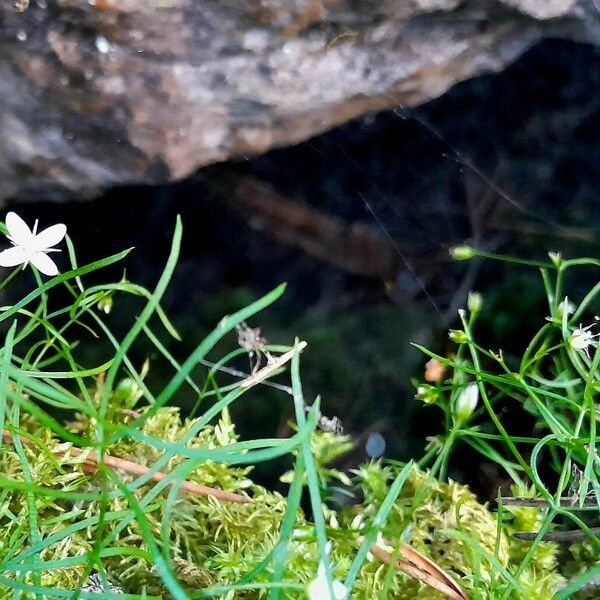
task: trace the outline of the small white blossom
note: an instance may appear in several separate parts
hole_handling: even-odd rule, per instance
[[[458,422],[462,422],[472,415],[478,403],[479,393],[478,385],[476,382],[472,382],[463,388],[456,400],[455,407],[455,416]]]
[[[594,334],[589,330],[594,324],[584,327],[581,326],[573,330],[573,332],[569,338],[569,345],[574,349],[585,353],[588,358],[590,357],[589,352],[589,346],[596,347],[598,343],[595,339],[600,336],[600,334]]]
[[[42,273],[49,276],[58,275],[58,269],[54,261],[46,255],[50,252],[60,252],[54,246],[61,242],[66,234],[66,226],[62,224],[52,225],[37,234],[37,219],[32,230],[15,212],[9,212],[6,216],[6,225],[8,232],[7,237],[14,246],[0,252],[0,267],[11,267],[23,264],[23,269],[30,263]]]
[[[343,600],[347,597],[348,591],[344,584],[337,580],[332,580],[332,590],[333,594],[330,592],[327,580],[325,566],[322,560],[319,564],[316,578],[308,585],[307,590],[309,600]]]

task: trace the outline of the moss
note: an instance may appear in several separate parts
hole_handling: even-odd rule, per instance
[[[207,462],[188,476],[191,481],[252,496],[252,504],[223,503],[210,497],[181,494],[168,520],[168,548],[161,547],[161,527],[166,495],[163,491],[146,511],[147,522],[162,551],[170,553],[173,569],[182,585],[190,590],[234,583],[258,566],[276,545],[287,499],[252,482],[249,469]],[[485,556],[494,556],[501,566],[511,568],[522,556],[523,548],[509,537],[510,524],[505,526],[498,541],[496,516],[465,486],[455,482],[441,483],[415,467],[388,517],[383,534],[387,541],[401,538],[457,579],[467,592],[478,591],[474,598],[493,597],[494,566]],[[362,501],[337,512],[327,508],[334,575],[343,580],[355,555],[359,534],[375,515],[400,467],[370,461],[355,472],[354,482],[361,489]],[[108,482],[84,469],[84,455],[69,452],[69,447],[28,416],[22,423],[23,431],[31,435],[32,444],[24,448],[34,484],[72,492],[97,491]],[[54,500],[40,495],[35,498],[42,538],[56,535],[56,542],[43,550],[40,558],[50,562],[91,552],[98,526],[99,503],[80,500]],[[120,552],[102,558],[110,580],[129,593],[148,593],[170,598],[149,556],[142,552],[147,547],[133,514],[109,546],[113,548],[134,548],[142,551],[135,554]],[[376,560],[364,563],[352,593],[355,600],[371,600],[387,589],[388,599],[438,600],[444,596]],[[0,508],[0,560],[7,561],[16,546],[24,548],[31,544],[28,501],[23,491],[4,491]],[[300,511],[289,547],[284,580],[296,583],[308,583],[315,575],[319,558],[313,525]],[[545,544],[530,569],[522,573],[519,580],[531,600],[549,600],[560,578],[556,573],[555,547]],[[312,445],[323,486],[349,478],[329,467],[330,462],[349,447],[348,439],[317,431]],[[162,408],[143,425],[141,432],[172,443],[180,439],[196,422],[181,419],[176,408]],[[226,412],[217,424],[204,427],[188,446],[196,448],[224,447],[238,440]],[[106,449],[109,454],[150,466],[161,457],[162,451],[150,445],[125,439]],[[85,563],[61,568],[47,569],[41,573],[40,584],[65,589],[76,589],[85,569]],[[22,465],[13,446],[5,443],[0,458],[0,468],[5,476],[21,482],[25,480]],[[111,533],[129,509],[129,502],[121,495],[108,500],[105,536]],[[96,423],[80,415],[68,427],[94,438]],[[235,599],[266,598],[266,591],[236,591]],[[138,502],[153,487],[149,483],[134,491]],[[134,417],[115,412],[114,424],[130,422]],[[170,471],[185,459],[174,456],[163,470]],[[287,591],[287,598],[303,598],[303,591]],[[119,472],[124,483],[131,483],[135,477]],[[262,570],[256,581],[268,582],[268,573]],[[513,519],[523,525],[524,517],[514,510]],[[70,529],[65,537],[65,529],[83,521],[83,527]],[[34,582],[32,573],[26,574],[25,581]],[[1,597],[10,597],[6,587]]]

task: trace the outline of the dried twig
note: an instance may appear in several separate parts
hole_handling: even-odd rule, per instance
[[[589,535],[581,529],[576,530],[558,531],[550,531],[545,533],[541,539],[545,541],[564,542],[568,542],[584,540],[588,539]],[[540,508],[548,508],[550,504],[547,499],[526,497],[503,497],[499,499],[503,506],[514,506]],[[583,499],[583,506],[579,507],[579,496],[575,495],[573,496],[564,496],[559,499],[558,506],[563,506],[568,507],[573,510],[583,510],[597,506],[597,499],[594,495]],[[539,532],[518,532],[513,535],[518,539],[526,541],[532,541],[538,538]],[[591,527],[589,530],[595,535],[600,536],[600,527]]]
[[[550,506],[549,502],[545,499],[541,498],[521,497],[502,497],[500,499],[503,506],[518,506],[527,507],[546,508]],[[558,506],[568,507],[572,509],[578,509],[579,497],[577,496],[564,496],[560,498],[560,502]],[[583,504],[584,507],[597,506],[597,500],[595,496],[593,497],[585,497]]]
[[[205,359],[201,359],[200,363],[210,368],[216,368],[216,370],[239,378],[247,378],[252,375],[234,368],[223,366],[219,366],[212,362]],[[269,387],[282,391],[293,396],[293,390],[290,386],[266,380],[267,381],[261,381],[260,384]]]
[[[254,386],[260,383],[267,378],[284,365],[291,360],[295,352],[301,352],[307,345],[306,341],[299,342],[295,348],[275,358],[263,368],[240,383],[240,387],[246,389]]]
[[[179,488],[183,491],[198,495],[207,496],[211,496],[219,500],[224,501],[238,503],[252,503],[252,499],[230,492],[210,487],[185,480]],[[147,473],[150,469],[135,462],[104,454],[102,462],[113,469],[124,471],[128,473],[141,476]],[[95,469],[100,459],[95,452],[90,452],[86,457],[86,465],[88,472],[91,468]],[[56,455],[63,456],[69,451],[76,455],[80,454],[85,451],[72,445],[67,450],[55,453]],[[162,472],[157,472],[152,475],[153,481],[160,481],[168,475]],[[3,430],[3,437],[6,442],[10,443],[12,440],[12,435],[9,431]],[[31,441],[24,437],[20,436],[21,443],[30,446],[34,445]]]
[[[370,552],[384,563],[393,565],[399,570],[447,596],[453,600],[470,600],[454,579],[428,558],[416,551],[406,544],[400,545],[400,553],[406,560],[396,558],[387,551],[378,545],[374,545],[370,548]],[[365,541],[363,537],[360,537],[359,542]]]
[[[580,541],[589,539],[589,537],[585,531],[578,529],[579,530],[557,531],[550,531],[544,534],[541,539],[545,541],[564,542]],[[513,535],[518,539],[526,541],[532,541],[538,538],[539,532],[518,532]],[[595,535],[600,536],[600,527],[592,527],[588,529]]]
[[[252,503],[251,499],[234,493],[206,486],[185,480],[180,487],[181,490],[197,495],[213,496],[219,500],[237,503]],[[148,472],[149,468],[134,462],[105,454],[103,457],[103,463],[112,468],[124,471],[131,474],[142,476]],[[99,460],[95,452],[90,452],[86,458],[87,462],[96,465]],[[162,481],[168,474],[161,472],[157,472],[152,475],[152,479],[156,481]],[[82,450],[73,447],[72,450],[76,450],[78,454]]]
[[[251,228],[260,229],[284,244],[300,248],[309,255],[328,262],[349,273],[393,282],[400,271],[401,259],[385,237],[376,228],[360,222],[351,223],[295,200],[285,197],[265,182],[250,176],[242,176],[214,167],[203,173],[203,180],[216,195],[234,211],[246,219]],[[402,242],[403,250],[408,248],[412,249],[407,242]]]
[[[268,377],[292,358],[294,351],[302,351],[307,345],[306,341],[299,342],[297,347],[278,357],[274,357],[266,351],[266,339],[260,335],[260,328],[253,329],[249,327],[244,322],[244,327],[238,331],[238,336],[243,335],[243,339],[239,337],[238,342],[240,346],[249,351],[254,352],[262,352],[267,356],[268,364],[262,369],[254,372],[241,382],[240,386],[244,388],[248,388],[258,384],[265,384],[272,383],[264,380]],[[344,431],[341,420],[336,416],[330,418],[319,412],[317,416],[317,425],[322,431],[335,433],[337,435],[342,435]],[[262,348],[257,349],[253,343],[248,344],[247,341],[252,335],[259,337]],[[279,387],[293,396],[293,389],[286,386]],[[310,411],[311,407],[305,404],[304,408],[306,412]]]

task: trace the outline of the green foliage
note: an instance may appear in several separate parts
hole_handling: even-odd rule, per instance
[[[153,293],[122,279],[119,283],[86,287],[84,275],[124,259],[126,252],[79,268],[69,241],[70,270],[43,283],[34,269],[35,288],[15,305],[0,309],[0,325],[6,328],[0,359],[0,590],[1,598],[158,598],[183,600],[210,597],[271,600],[303,598],[320,565],[329,586],[342,579],[353,600],[394,599],[437,600],[444,596],[369,554],[372,544],[390,545],[395,560],[406,543],[457,579],[472,599],[550,600],[564,579],[557,566],[558,546],[544,542],[530,544],[516,539],[513,532],[547,530],[560,517],[568,518],[591,534],[585,522],[556,500],[571,483],[572,464],[579,464],[578,499],[597,492],[595,418],[596,373],[600,358],[593,333],[575,325],[592,296],[583,299],[573,314],[561,302],[561,270],[577,263],[557,262],[545,266],[544,277],[550,299],[550,318],[525,352],[520,365],[509,366],[500,353],[485,352],[474,342],[472,328],[481,303],[452,335],[461,345],[454,358],[436,357],[452,369],[451,379],[428,387],[428,400],[444,410],[448,434],[433,442],[421,465],[371,461],[350,474],[337,469],[335,461],[352,447],[350,438],[316,430],[321,415],[318,397],[308,410],[301,388],[299,344],[267,347],[274,360],[286,358],[281,367],[240,379],[221,372],[244,352],[232,349],[208,371],[199,371],[214,349],[234,344],[236,326],[268,307],[283,293],[283,286],[221,320],[181,364],[168,352],[162,337],[180,337],[159,305],[177,262],[182,230],[178,221],[170,255]],[[465,486],[444,477],[453,446],[465,441],[499,464],[514,478],[517,493],[547,500],[549,509],[505,507],[496,515]],[[295,419],[289,437],[243,440],[237,435],[228,410],[236,402],[261,403],[261,378],[279,374],[289,366]],[[140,338],[147,338],[173,371],[166,385],[156,390],[147,382],[148,363],[137,369],[130,355]],[[510,437],[494,408],[507,398],[537,418],[539,437]],[[252,466],[289,455],[295,468],[282,478],[290,484],[287,497],[252,482]],[[109,312],[117,310],[124,294],[138,299],[141,307],[129,331],[118,341],[108,325]],[[81,365],[85,339],[109,343],[113,350],[99,365]],[[597,572],[595,547],[573,545],[569,574],[580,575],[582,561]],[[92,571],[98,571],[99,582],[119,585],[126,594],[81,592]],[[542,454],[560,474],[554,497],[537,466]],[[195,398],[194,417],[183,418],[172,402],[191,390]],[[247,502],[233,502],[188,490],[191,483],[234,494]],[[353,499],[335,511],[329,500],[341,491]],[[63,307],[48,293],[59,286],[70,299]],[[463,395],[470,382],[475,380],[484,407],[477,407],[473,387]],[[482,363],[482,357],[501,367],[498,373]],[[308,515],[299,507],[306,494]],[[19,274],[15,269],[0,286]]]
[[[599,386],[598,368],[600,364],[598,334],[593,332],[596,323],[589,311],[598,304],[599,283],[576,302],[567,295],[566,287],[578,269],[598,269],[600,261],[593,259],[564,260],[558,253],[549,253],[549,262],[527,261],[471,250],[468,259],[478,255],[490,259],[498,259],[539,269],[547,301],[548,316],[532,314],[529,320],[539,328],[520,356],[505,356],[502,351],[487,350],[477,342],[475,332],[481,306],[475,311],[459,311],[462,328],[451,330],[450,338],[459,345],[454,355],[442,357],[420,348],[450,371],[450,378],[433,385],[417,384],[417,397],[443,410],[447,433],[431,442],[421,465],[430,465],[434,475],[444,478],[451,453],[457,444],[465,443],[499,466],[514,482],[513,495],[536,498],[544,508],[506,507],[503,525],[508,532],[540,532],[536,540],[512,544],[511,558],[519,565],[513,576],[520,581],[531,581],[528,588],[551,597],[559,589],[554,581],[539,581],[539,573],[557,571],[557,553],[555,545],[541,541],[544,533],[557,529],[576,529],[587,537],[585,554],[575,547],[571,553],[588,566],[593,565],[555,596],[561,599],[570,597],[600,572],[600,540],[589,527],[600,504],[600,461],[597,450],[597,397]],[[456,418],[457,401],[469,386],[477,385],[479,404],[465,419]],[[513,434],[503,414],[506,410],[517,415],[520,432],[528,419],[531,423],[531,435]],[[564,574],[572,576],[577,570],[563,569]]]
[[[161,553],[167,553],[173,573],[187,591],[235,584],[257,569],[252,584],[269,583],[271,570],[260,566],[276,547],[286,508],[286,498],[253,484],[248,470],[206,460],[187,477],[191,482],[249,495],[254,501],[248,504],[226,503],[207,497],[180,492],[169,515],[167,543],[163,544],[163,524],[168,503],[165,491],[154,494],[156,484],[149,483],[136,487],[134,495]],[[27,416],[21,424],[20,433],[32,442],[23,449],[36,491],[46,490],[35,499],[42,541],[31,545],[26,527],[30,516],[26,489],[4,490],[0,544],[4,577],[11,580],[18,566],[26,583],[33,583],[33,573],[41,573],[41,586],[73,591],[79,585],[92,551],[99,524],[102,479],[99,474],[84,471],[85,454],[73,455],[67,445],[34,419]],[[432,557],[437,563],[469,585],[468,553],[462,541],[442,533],[454,529],[485,543],[484,550],[493,555],[496,536],[496,519],[466,487],[453,482],[442,484],[414,466],[387,516],[383,530],[387,540],[407,531],[412,546]],[[144,590],[151,596],[171,597],[156,568],[129,501],[113,489],[104,508],[105,538],[100,555],[109,580],[134,593]],[[335,577],[343,578],[357,549],[358,536],[373,526],[377,514],[401,468],[372,461],[357,471],[354,483],[365,491],[365,500],[337,513],[329,510],[327,528],[333,547],[331,554]],[[353,590],[353,598],[374,598],[386,589],[399,598],[443,598],[439,594],[376,561],[365,561]],[[288,547],[283,582],[307,584],[314,577],[320,555],[313,524],[300,511],[295,515],[293,535]],[[176,444],[197,428],[198,419],[181,421],[177,408],[163,407],[138,430],[149,439]],[[225,412],[216,425],[206,425],[184,446],[191,451],[195,449],[223,450],[239,442]],[[151,443],[120,441],[106,449],[110,457],[135,458],[140,465],[153,466],[164,453]],[[316,464],[326,464],[334,444],[346,450],[347,442],[328,433],[316,432],[313,436]],[[1,470],[15,482],[25,482],[24,465],[16,451],[7,446],[2,453]],[[95,419],[81,416],[68,428],[83,436],[95,436]],[[497,560],[506,566],[508,558],[508,539],[502,533]],[[253,590],[237,591],[235,598],[266,598],[266,591]],[[184,456],[172,456],[164,471],[173,472],[185,464]],[[126,426],[134,417],[116,412],[114,426]],[[121,482],[134,489],[137,477],[120,472]],[[493,565],[486,565],[481,577],[490,580]],[[301,589],[286,593],[289,598],[303,598]],[[67,492],[58,499],[55,490]],[[325,469],[321,483],[326,483]]]

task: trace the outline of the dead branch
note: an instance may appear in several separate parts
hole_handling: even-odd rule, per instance
[[[222,501],[238,503],[252,503],[252,499],[230,492],[210,487],[185,480],[179,488],[183,491],[197,495],[206,496],[211,496]],[[120,470],[134,475],[141,476],[146,474],[150,468],[128,460],[104,454],[102,458],[102,462],[114,470]],[[92,451],[86,457],[86,464],[88,473],[91,467],[95,470],[100,459],[96,453]],[[71,445],[66,451],[55,452],[55,456],[63,456],[69,452],[71,452],[76,455],[80,455],[84,450]],[[155,472],[151,478],[155,481],[161,481],[168,475],[163,472]],[[12,433],[4,429],[2,433],[5,442],[12,443]],[[34,443],[22,436],[19,436],[21,443],[28,446],[33,447]]]

